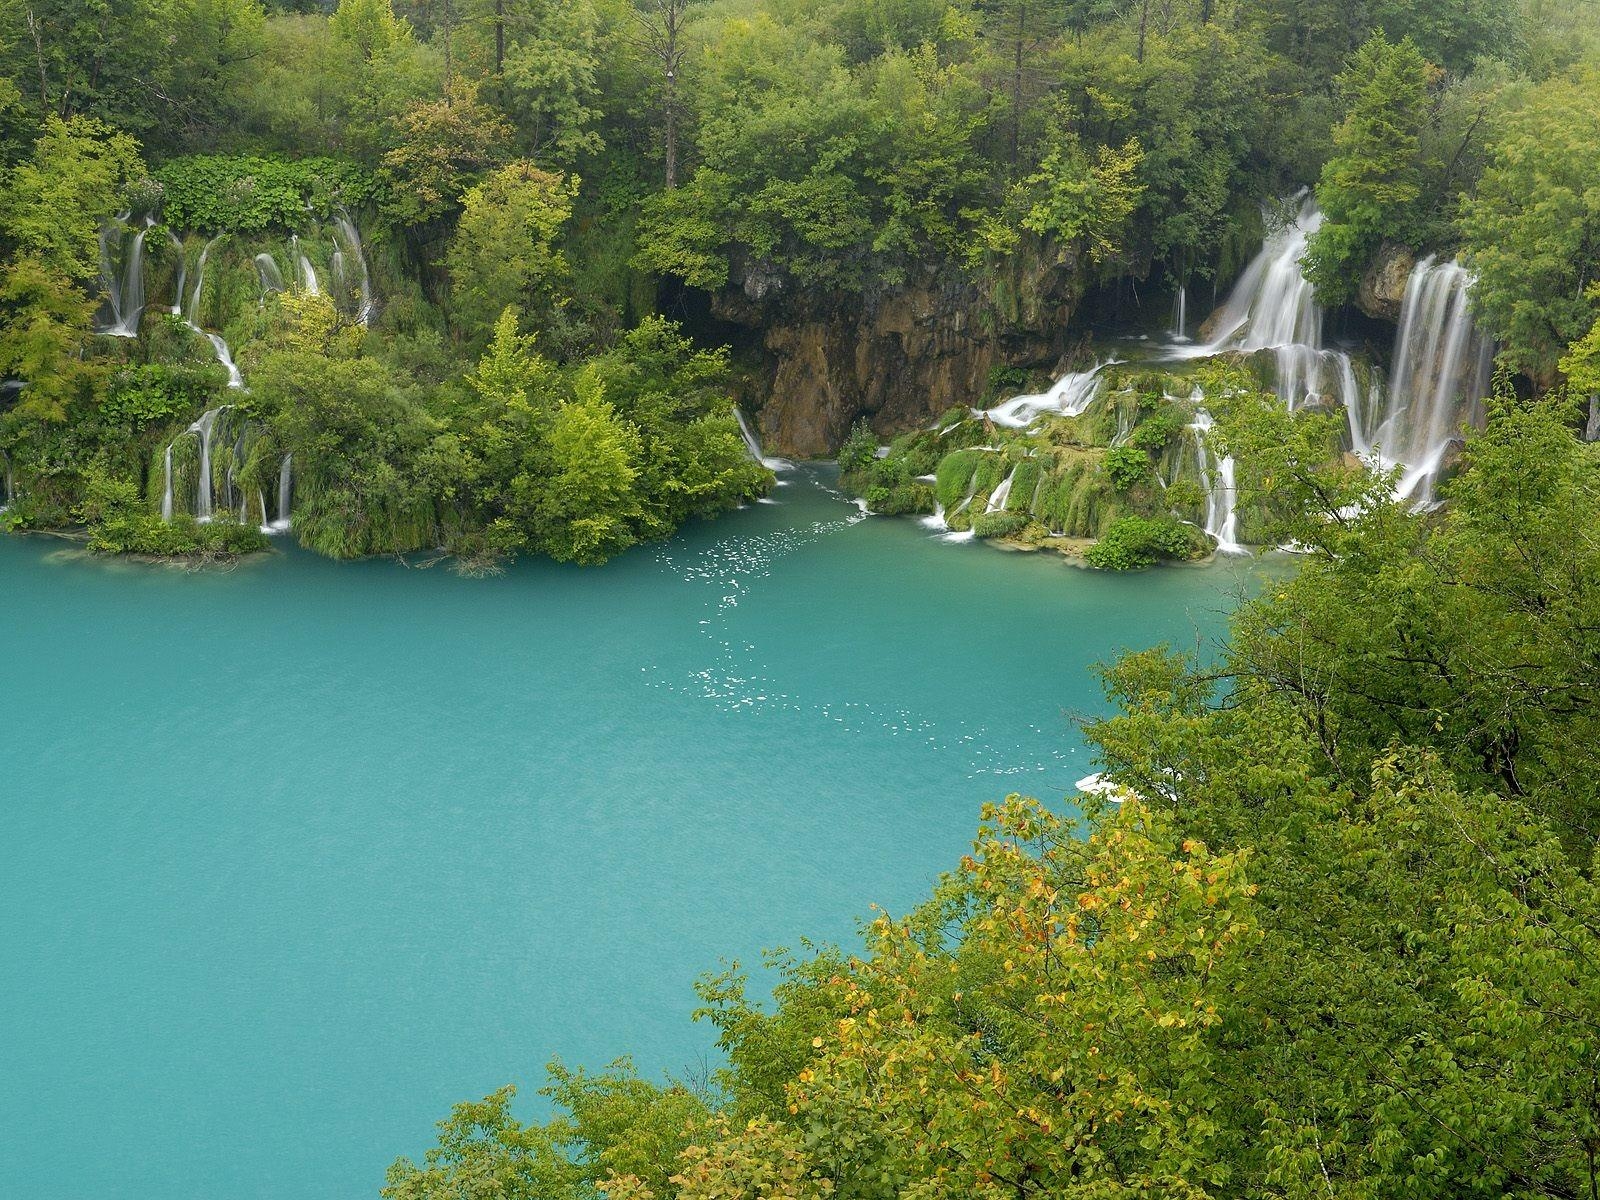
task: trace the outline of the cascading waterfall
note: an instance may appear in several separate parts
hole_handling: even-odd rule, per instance
[[[1319,229],[1323,219],[1312,198],[1303,201],[1294,220],[1269,232],[1261,249],[1238,280],[1216,319],[1213,338],[1205,344],[1175,348],[1173,356],[1186,359],[1233,353],[1272,352],[1276,366],[1275,391],[1291,411],[1336,398],[1345,412],[1352,443],[1361,450],[1365,405],[1349,354],[1323,346],[1323,313],[1315,301],[1313,288],[1299,266],[1310,236]]]
[[[1176,343],[1182,343],[1189,340],[1186,335],[1187,320],[1186,309],[1186,289],[1184,285],[1180,284],[1175,292],[1172,325],[1168,332],[1169,338]]]
[[[161,517],[163,521],[170,522],[173,515],[174,500],[173,493],[173,466],[172,461],[173,445],[169,442],[164,453],[165,480],[161,511]]]
[[[263,297],[272,292],[281,292],[285,290],[284,280],[278,264],[271,254],[263,252],[256,255],[254,261],[257,270],[258,280]]]
[[[278,533],[287,529],[290,491],[289,466],[287,455],[280,466],[278,492],[280,510],[275,521],[264,487],[247,488],[242,476],[265,429],[237,405],[225,404],[206,411],[163,451],[161,467],[164,477],[161,506],[162,520],[171,522],[182,498],[184,508],[200,523],[224,518],[248,524],[256,516],[263,533]],[[175,460],[175,453],[192,434],[196,453],[180,467]]]
[[[284,532],[291,528],[292,453],[285,455],[281,463],[279,473],[277,518],[268,525],[269,532]],[[266,508],[263,501],[263,514]]]
[[[218,361],[228,372],[228,388],[243,389],[242,376],[233,359],[226,341],[218,334],[205,330],[199,323],[200,306],[205,282],[205,271],[210,251],[221,238],[220,234],[204,244],[196,264],[196,280],[187,307],[185,322],[192,330],[205,338],[211,346]]]
[[[1453,442],[1460,438],[1464,427],[1483,423],[1483,401],[1490,387],[1493,344],[1475,328],[1469,305],[1472,276],[1459,262],[1440,263],[1430,256],[1417,263],[1408,281],[1401,312],[1390,385],[1379,424],[1358,449],[1370,453],[1382,466],[1402,468],[1396,496],[1431,504],[1437,476]]]
[[[103,227],[99,236],[101,283],[110,312],[110,320],[96,328],[97,332],[109,336],[135,338],[145,305],[144,270],[144,245],[149,228],[154,225],[154,219],[147,217],[140,228],[130,229],[128,223],[131,214],[125,212]],[[117,244],[120,254],[113,256],[112,242]]]
[[[1187,427],[1193,436],[1198,463],[1201,485],[1206,494],[1206,512],[1204,532],[1215,541],[1217,553],[1225,554],[1244,554],[1250,551],[1237,541],[1236,484],[1233,457],[1228,455],[1214,461],[1208,441],[1208,436],[1214,425],[1212,417],[1203,407],[1197,410],[1195,421]]]
[[[1107,360],[1084,372],[1068,373],[1044,393],[1016,396],[989,410],[972,410],[975,416],[986,417],[996,425],[1018,429],[1025,428],[1042,414],[1048,412],[1066,416],[1080,416],[1099,395],[1103,385],[1101,370],[1117,360]]]
[[[1002,511],[1006,508],[1009,498],[1017,468],[1013,466],[1012,470],[992,492],[986,508],[986,513],[993,513]]]
[[[196,434],[199,440],[199,475],[197,485],[195,512],[197,520],[208,523],[213,517],[213,483],[211,469],[212,436],[219,416],[230,406],[224,405],[207,411],[188,428],[188,432]]]
[[[792,469],[792,464],[784,459],[765,456],[756,436],[742,411],[735,406],[733,411],[744,442],[752,458],[774,472],[780,472]]]
[[[172,315],[182,317],[184,310],[184,301],[187,273],[187,257],[183,243],[176,234],[169,229],[167,235],[170,244],[176,255],[178,271],[173,304],[170,310]]]
[[[231,389],[243,389],[242,375],[231,355],[231,351],[226,342],[220,335],[209,331],[199,330],[211,345],[218,362],[226,369],[228,376],[227,386]]]
[[[359,232],[347,213],[341,212],[334,216],[335,250],[331,265],[337,302],[346,303],[354,299],[356,320],[362,325],[369,324],[374,312],[369,270]],[[358,270],[354,287],[346,277],[348,264],[353,259]]]
[[[203,245],[196,263],[196,279],[191,295],[186,303],[185,314],[187,321],[198,330],[199,327],[199,314],[205,279],[205,271],[210,252],[222,236],[218,234]]]

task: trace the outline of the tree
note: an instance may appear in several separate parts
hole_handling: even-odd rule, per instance
[[[478,173],[504,160],[513,132],[501,114],[479,100],[477,85],[457,80],[443,99],[413,102],[394,122],[392,147],[383,156],[382,176],[390,186],[385,209],[390,216],[404,225],[423,225],[450,213]]]
[[[1348,113],[1333,134],[1335,154],[1324,167],[1316,192],[1325,220],[1313,235],[1303,260],[1304,271],[1325,304],[1345,303],[1354,293],[1361,274],[1386,235],[1404,241],[1414,221],[1411,207],[1421,194],[1418,149],[1428,110],[1428,90],[1437,73],[1408,38],[1391,45],[1380,31],[1355,52],[1337,84]]]
[[[616,414],[592,376],[581,376],[576,382],[577,398],[561,406],[552,423],[549,435],[550,475],[532,500],[531,522],[540,548],[556,560],[595,564],[635,543],[633,523],[642,512],[635,488],[640,442],[638,431]]]
[[[1032,202],[1021,222],[1025,229],[1057,239],[1062,244],[1083,250],[1094,263],[1104,263],[1122,253],[1124,235],[1144,189],[1136,179],[1143,154],[1137,138],[1118,148],[1099,146],[1092,159],[1074,135],[1063,131],[1045,155],[1038,171],[1025,182],[1025,196]]]
[[[46,420],[62,420],[67,400],[98,370],[81,355],[97,305],[86,290],[100,274],[99,231],[143,173],[136,142],[90,117],[47,118],[30,158],[15,166],[0,193],[0,216],[7,253],[0,285],[0,373],[28,382],[21,404],[25,412]]]
[[[1600,316],[1585,335],[1571,345],[1558,365],[1574,395],[1592,399],[1600,395]],[[1600,308],[1600,282],[1589,288],[1589,298]]]
[[[669,192],[678,185],[678,137],[680,73],[685,53],[684,32],[692,0],[635,0],[630,10],[634,31],[624,37],[651,60],[660,73],[660,105],[664,161],[664,186]]]
[[[1564,349],[1585,334],[1600,312],[1586,285],[1600,275],[1600,162],[1590,150],[1600,138],[1600,78],[1591,69],[1535,87],[1519,87],[1490,145],[1490,160],[1475,194],[1463,202],[1460,224],[1468,262],[1477,275],[1473,302],[1489,331],[1503,342],[1503,360],[1548,386]]]
[[[409,24],[395,14],[391,0],[340,0],[328,22],[328,31],[337,42],[365,61],[380,57],[412,39],[413,33]]]
[[[507,308],[513,306],[532,317],[537,328],[560,303],[568,275],[568,262],[556,243],[570,217],[579,180],[542,170],[529,161],[516,161],[494,171],[462,196],[462,212],[446,258],[452,281],[451,301],[457,327],[473,337]]]

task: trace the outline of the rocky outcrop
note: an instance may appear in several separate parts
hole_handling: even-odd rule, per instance
[[[1415,265],[1415,256],[1409,248],[1401,244],[1385,241],[1361,278],[1357,293],[1356,302],[1361,311],[1372,318],[1393,322],[1399,320],[1408,280]]]
[[[897,287],[866,295],[828,295],[800,289],[762,265],[752,264],[737,273],[737,284],[713,298],[715,316],[760,331],[766,360],[757,417],[763,446],[771,452],[796,457],[823,457],[837,449],[857,417],[865,416],[879,435],[886,437],[926,423],[952,406],[975,404],[984,394],[992,368],[1012,366],[1052,368],[1068,347],[1068,324],[1083,290],[1073,263],[1047,257],[1035,247],[1012,256],[1014,265],[982,287],[961,275],[932,273]]]

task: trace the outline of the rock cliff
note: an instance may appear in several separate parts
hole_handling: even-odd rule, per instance
[[[1357,307],[1368,316],[1393,323],[1399,320],[1408,280],[1415,265],[1415,256],[1409,248],[1401,244],[1385,241],[1373,261],[1362,275],[1357,294]]]
[[[883,438],[925,423],[952,406],[977,403],[995,367],[1052,368],[1069,343],[1068,325],[1084,289],[1074,262],[1030,249],[1016,254],[981,283],[951,274],[930,274],[867,294],[823,294],[802,289],[756,264],[736,273],[734,284],[712,299],[715,316],[760,332],[765,360],[757,420],[763,444],[772,453],[798,457],[823,457],[836,450],[857,417],[865,416]]]

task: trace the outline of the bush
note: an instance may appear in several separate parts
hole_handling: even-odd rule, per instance
[[[376,198],[378,182],[366,169],[351,161],[323,157],[290,160],[250,155],[195,155],[170,160],[155,173],[163,199],[163,218],[171,228],[217,232],[261,233],[274,228],[292,232],[305,226],[308,206],[318,216],[326,216],[342,207],[356,208]]]
[[[1163,402],[1154,412],[1142,419],[1129,436],[1127,445],[1141,450],[1159,453],[1180,436],[1187,423],[1186,413],[1172,402]]]
[[[1018,533],[1029,524],[1029,517],[1023,512],[999,511],[979,515],[973,521],[972,530],[979,537],[987,538],[1008,537]]]
[[[128,368],[117,373],[112,379],[106,395],[99,405],[100,416],[112,424],[139,427],[202,410],[212,396],[218,372],[211,368],[198,369],[151,364]]]
[[[116,478],[101,470],[93,470],[86,476],[82,499],[75,515],[89,527],[89,549],[103,553],[218,559],[233,558],[266,549],[270,543],[256,527],[225,520],[202,524],[187,515],[179,515],[169,523],[142,509],[138,485],[132,480]]]
[[[980,460],[987,457],[986,452],[968,449],[951,452],[939,462],[936,472],[936,495],[938,502],[948,509],[953,509],[967,494]]]
[[[1118,492],[1124,492],[1146,479],[1150,470],[1150,462],[1146,451],[1129,445],[1123,445],[1108,450],[1102,460],[1102,469],[1110,479],[1113,486]]]
[[[865,418],[858,418],[852,427],[839,452],[838,462],[842,471],[847,472],[863,470],[875,461],[878,442]]]
[[[1176,520],[1123,516],[1113,523],[1098,542],[1085,552],[1085,560],[1095,568],[1111,570],[1133,570],[1145,568],[1164,558],[1179,559],[1189,557],[1192,545],[1188,530]]]

